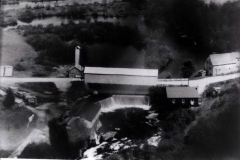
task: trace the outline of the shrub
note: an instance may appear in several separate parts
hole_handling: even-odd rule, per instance
[[[97,12],[93,12],[92,15],[95,19],[96,18],[98,17],[98,13]]]
[[[55,70],[53,68],[49,66],[45,66],[44,69],[49,72],[51,72]]]
[[[36,18],[36,15],[34,14],[35,13],[30,10],[26,10],[24,11],[19,13],[18,18],[19,20],[24,22],[29,23],[35,18]]]
[[[154,43],[151,41],[152,42],[148,42],[147,47],[145,59],[145,66],[148,68],[155,68],[159,69],[159,72],[164,71],[169,66],[173,59],[173,56],[171,55],[171,51],[168,46],[159,46],[159,43]],[[159,40],[155,40],[153,41],[157,41]]]
[[[27,145],[22,152],[18,158],[29,158],[34,159],[32,158],[37,159],[51,159],[62,158],[49,144],[44,143],[38,144],[33,143],[28,145]]]
[[[19,64],[15,65],[14,69],[17,71],[25,71],[26,69],[24,66],[18,63]]]
[[[176,134],[182,133],[188,124],[189,125],[194,119],[195,121],[195,113],[190,110],[183,109],[179,109],[169,114],[169,116],[164,121],[160,122],[161,127],[164,132],[163,137],[167,135],[170,139],[170,137],[175,135]],[[172,136],[169,136],[170,135]]]
[[[70,150],[69,145],[67,132],[65,126],[60,126],[58,125],[58,121],[57,119],[53,119],[48,123],[49,129],[49,133],[51,146],[64,158],[69,158],[70,154]]]
[[[7,94],[3,102],[3,105],[8,108],[9,108],[15,104],[15,99],[14,94],[11,89],[8,89],[7,92]]]
[[[67,93],[67,97],[69,101],[73,101],[74,102],[80,97],[84,96],[88,94],[88,86],[81,82],[73,82],[75,81],[71,82],[71,86],[68,89],[66,95]]]
[[[0,150],[0,157],[3,158],[8,158],[12,153],[12,151],[4,150]]]
[[[50,5],[46,5],[48,6],[45,6],[46,11],[47,10],[51,10],[51,6]]]
[[[106,159],[107,160],[124,160],[123,156],[119,154],[115,154],[111,156]]]
[[[31,9],[33,8],[29,5],[26,5],[26,9]]]
[[[176,149],[176,145],[177,145],[175,141],[173,140],[167,139],[163,139],[160,143],[158,147],[158,151],[165,152],[171,151],[175,149]]]
[[[17,24],[17,20],[15,18],[11,18],[7,20],[7,24],[10,26],[16,26]]]
[[[36,5],[35,7],[34,5],[34,9],[39,9],[44,8],[44,6],[38,5]]]
[[[240,114],[239,107],[239,102],[233,102],[228,103],[220,103],[217,110],[212,111],[208,116],[200,119],[197,124],[190,129],[185,138],[185,143],[189,145],[190,147],[194,148],[196,152],[202,153],[203,156],[212,157],[212,156],[227,157],[231,156],[240,158],[239,155],[240,146],[239,139],[240,132],[239,129],[239,112]]]
[[[192,61],[191,60],[188,60],[184,61],[182,66],[181,69],[181,74],[183,78],[188,78],[194,73],[195,69],[195,67]]]
[[[32,77],[48,77],[48,74],[42,71],[35,71],[32,73]]]

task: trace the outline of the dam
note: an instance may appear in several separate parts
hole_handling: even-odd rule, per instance
[[[140,108],[146,110],[150,109],[149,103],[149,99],[150,100],[148,96],[140,95],[112,95],[111,97],[104,99],[98,102],[101,106],[101,112],[109,112],[113,111],[117,109],[130,108]]]

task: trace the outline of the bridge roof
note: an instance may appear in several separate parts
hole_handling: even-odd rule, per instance
[[[87,74],[96,74],[113,75],[120,75],[137,76],[145,76],[154,77],[158,77],[158,70],[156,69],[141,69],[125,68],[112,68],[96,67],[85,67],[85,69],[84,73]]]
[[[80,65],[76,65],[78,66],[73,66],[67,71],[69,71],[75,68],[80,71],[83,71],[84,70],[82,66]]]
[[[167,97],[168,98],[198,98],[200,97],[197,90],[195,89],[197,88],[191,87],[166,87]]]

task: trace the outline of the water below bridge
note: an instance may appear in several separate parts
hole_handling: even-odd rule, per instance
[[[110,112],[114,111],[118,109],[129,108],[140,108],[145,110],[149,110],[150,108],[149,104],[149,100],[150,100],[148,96],[140,95],[114,95],[110,97],[100,101],[99,102],[101,105],[101,112]]]

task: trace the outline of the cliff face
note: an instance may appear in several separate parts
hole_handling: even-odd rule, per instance
[[[236,80],[232,81],[228,81],[223,84],[214,84],[222,87],[222,89],[217,97],[206,100],[202,107],[199,110],[199,117],[196,121],[194,125],[190,126],[185,137],[185,143],[188,144],[184,147],[192,147],[192,152],[197,153],[202,158],[208,158],[213,157],[218,159],[229,158],[239,158],[240,141],[240,132],[239,127],[240,123],[239,119],[240,107],[239,95],[240,91],[239,89],[240,83]]]

